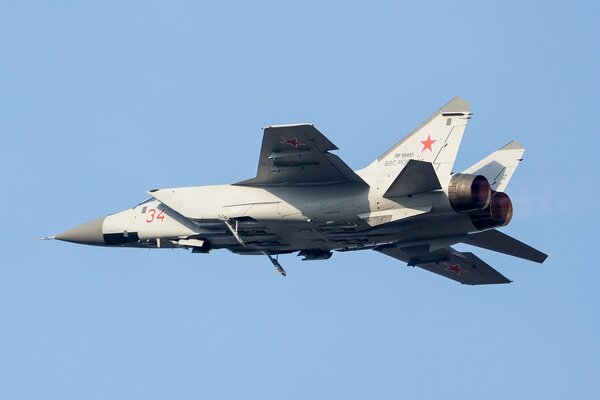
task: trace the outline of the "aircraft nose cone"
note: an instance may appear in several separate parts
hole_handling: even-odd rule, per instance
[[[55,236],[55,239],[75,243],[91,245],[105,245],[102,228],[105,217],[102,217],[77,226]]]

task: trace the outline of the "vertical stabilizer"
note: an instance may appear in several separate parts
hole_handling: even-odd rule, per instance
[[[518,143],[513,141],[483,159],[462,172],[466,174],[482,175],[486,177],[489,182],[492,189],[496,191],[504,192],[506,187],[519,164],[523,159],[524,147]]]
[[[367,167],[357,172],[360,176],[372,186],[375,185],[385,192],[410,160],[418,160],[432,163],[439,180],[443,187],[447,186],[467,122],[471,116],[469,104],[463,99],[459,97],[455,97],[448,103]]]

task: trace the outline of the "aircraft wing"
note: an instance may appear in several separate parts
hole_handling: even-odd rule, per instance
[[[374,249],[389,256],[405,262],[410,266],[416,266],[450,279],[454,280],[463,284],[471,285],[494,284],[509,283],[512,282],[489,265],[470,252],[459,252],[450,247],[436,250],[432,252],[427,252],[427,246],[417,246],[406,248],[400,248],[393,246],[382,246]]]
[[[367,185],[347,164],[329,151],[334,150],[338,148],[311,124],[301,124],[297,125],[283,125],[266,127],[264,131],[257,173],[256,177],[236,184],[246,186],[276,186],[313,185],[352,182]]]

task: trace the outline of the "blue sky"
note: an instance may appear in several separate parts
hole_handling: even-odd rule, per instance
[[[595,254],[599,204],[597,116],[600,61],[599,5],[593,2],[230,2],[53,2],[7,1],[0,3],[0,106],[3,260],[0,266],[0,399],[247,398],[251,399],[410,398],[418,399],[595,398],[600,391],[598,264]],[[235,182],[254,176],[263,125],[311,121],[341,149],[337,153],[355,170],[366,165],[456,94],[471,101],[474,117],[468,126],[456,167],[462,169],[515,138],[527,148],[525,159],[508,189],[516,208],[512,224],[502,230],[551,254],[544,266],[480,250],[476,253],[516,282],[494,287],[465,287],[371,251],[336,255],[327,262],[303,262],[292,256],[281,258],[289,277],[281,278],[264,257],[240,257],[223,250],[204,257],[186,252],[95,248],[35,239],[137,204],[150,188]]]

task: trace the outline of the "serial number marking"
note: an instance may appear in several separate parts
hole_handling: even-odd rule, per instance
[[[163,222],[165,218],[164,214],[164,210],[158,210],[154,208],[152,208],[147,211],[149,217],[145,219],[146,224],[147,223],[151,223],[155,221],[159,220]]]

